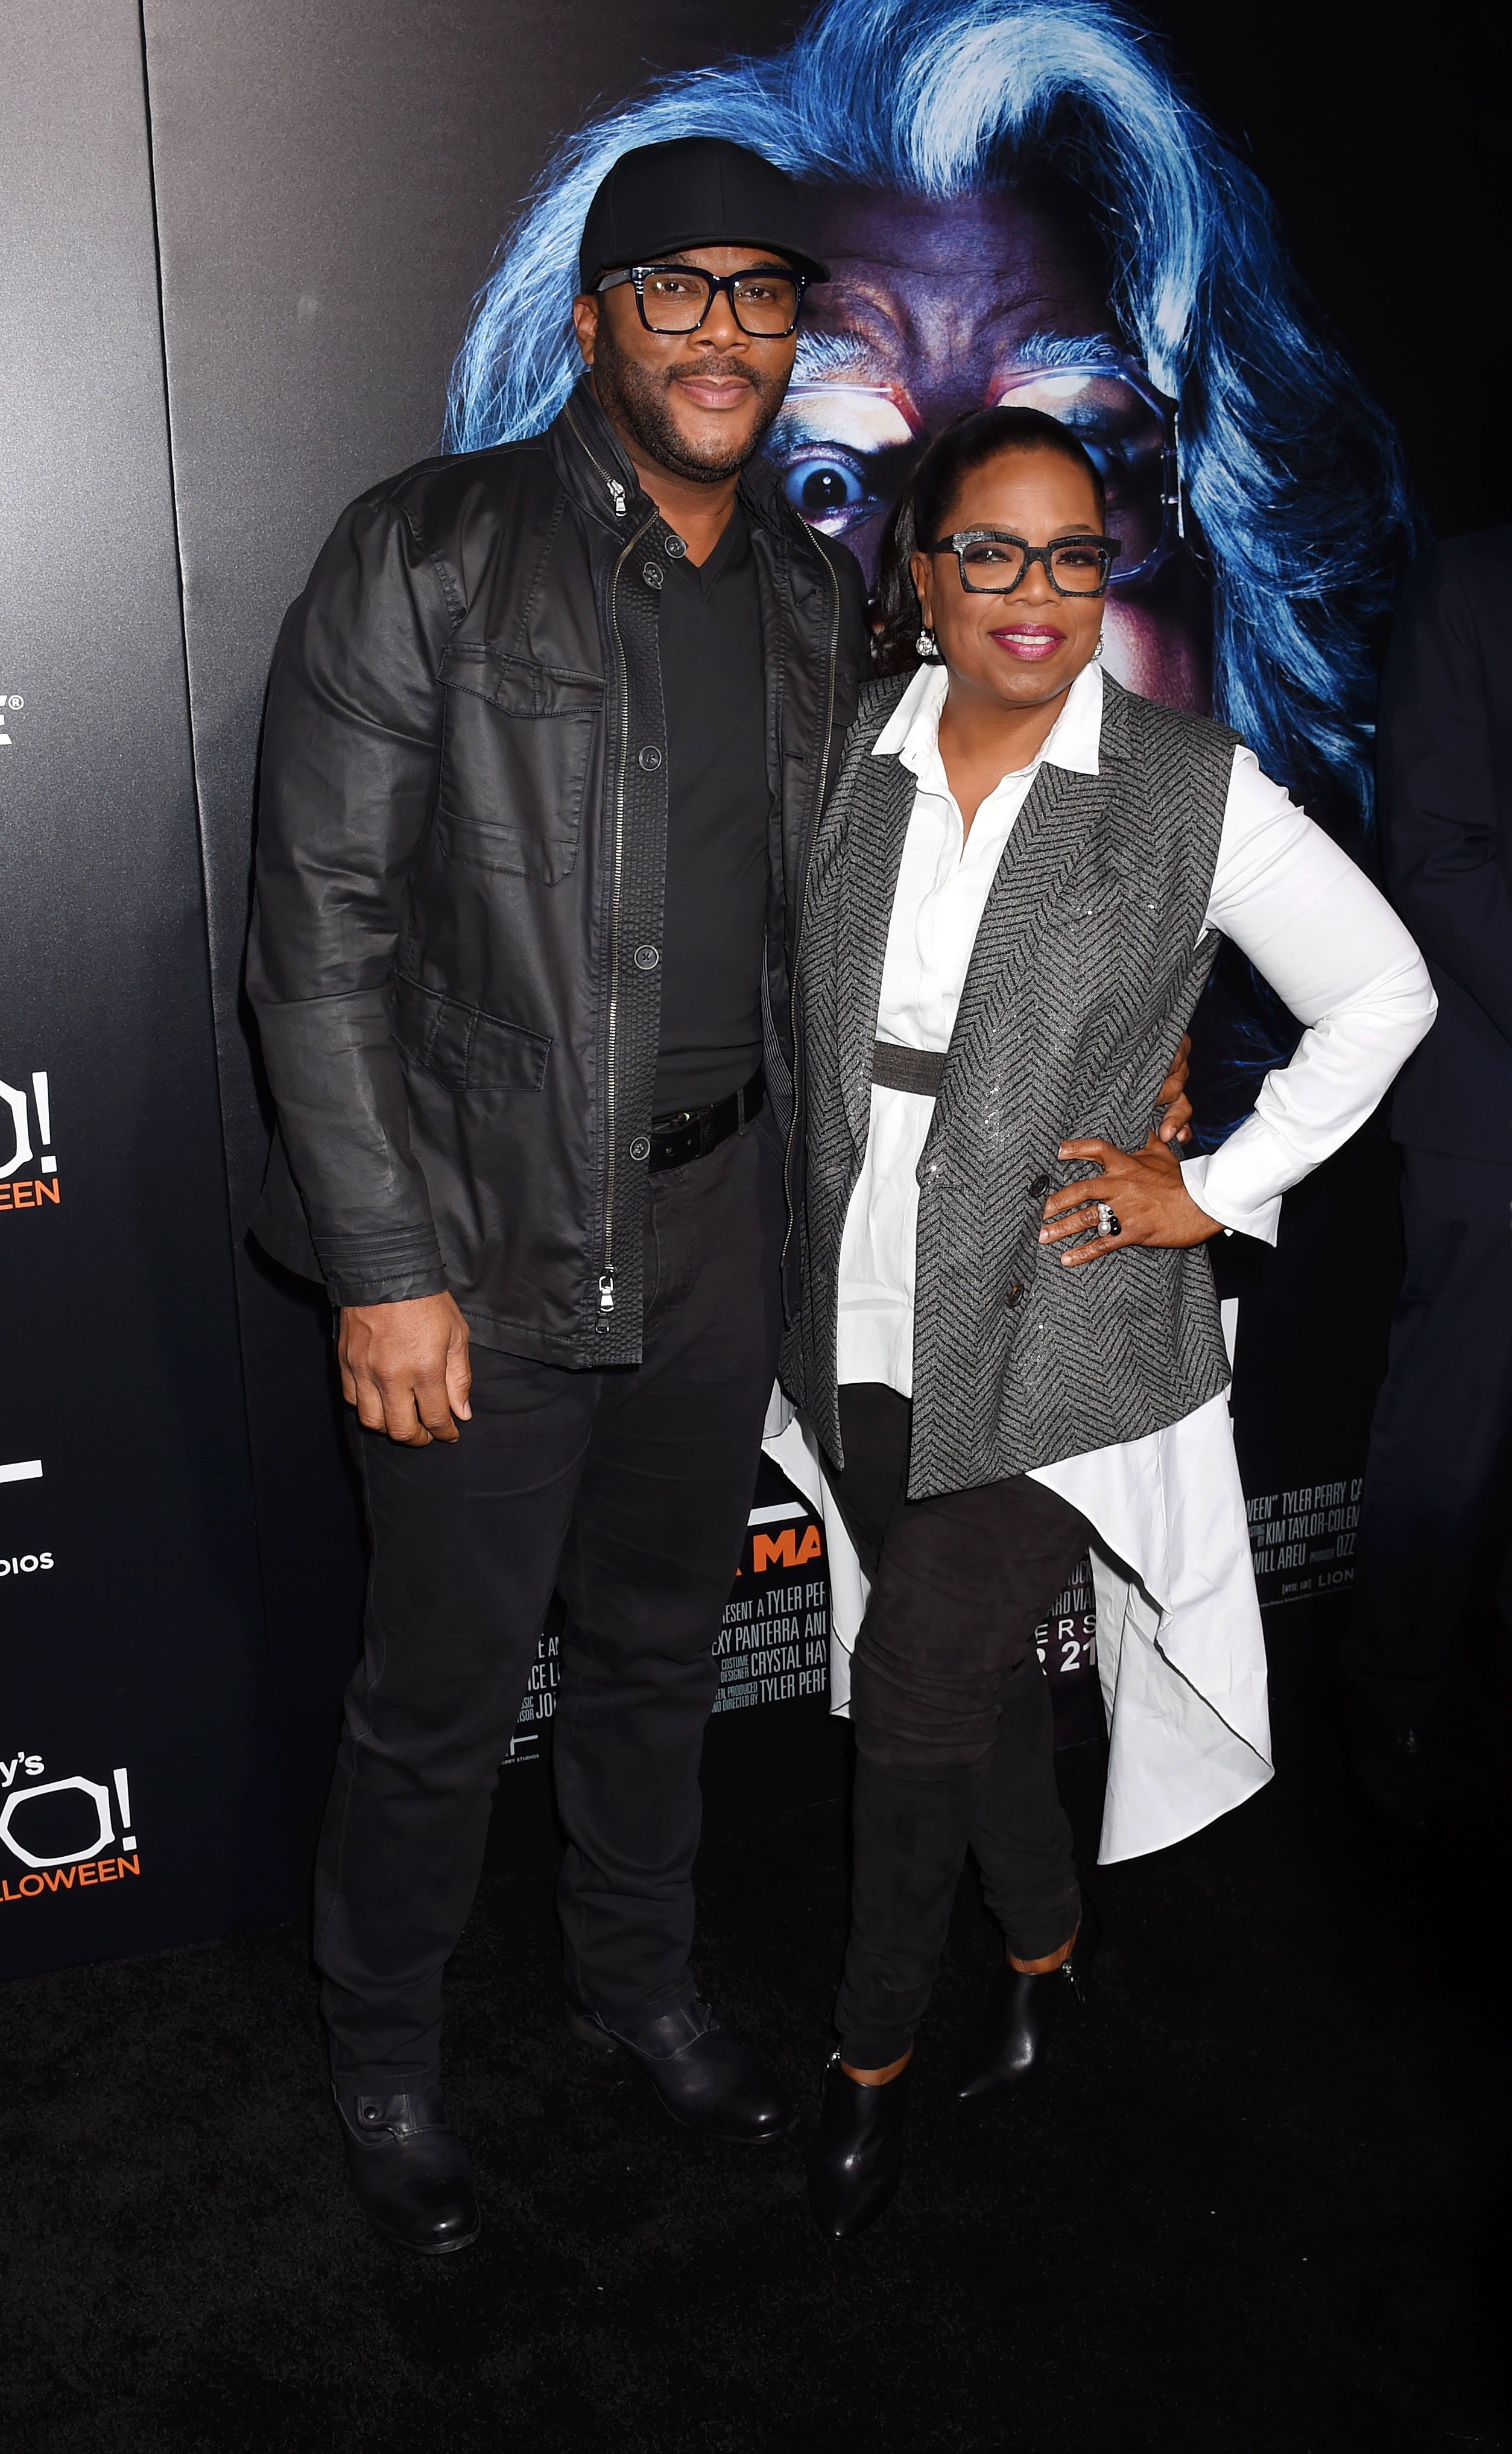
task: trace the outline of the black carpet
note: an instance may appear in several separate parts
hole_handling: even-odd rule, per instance
[[[240,2449],[599,2448],[609,2454],[750,2454],[767,2448],[1023,2449],[1023,2454],[1360,2454],[1361,2448],[1506,2448],[1506,2070],[1494,1983],[1505,1952],[1504,1858],[1496,1838],[1504,1752],[1472,1727],[1449,1837],[1426,1850],[1384,1842],[1342,1788],[1321,1667],[1328,1632],[1285,1610],[1270,1617],[1282,1778],[1246,1809],[1170,1853],[1092,1875],[1106,1931],[1087,2016],[1064,2029],[1043,2094],[966,2119],[947,2096],[953,2041],[991,1964],[992,1938],[969,1879],[919,2061],[912,2158],[902,2196],[878,2228],[838,2251],[809,2228],[797,2143],[751,2156],[708,2148],[666,2126],[637,2078],[564,2037],[546,1866],[493,1866],[451,1976],[450,2094],[481,2171],[487,2228],[475,2248],[443,2262],[409,2259],[372,2237],[345,2197],[300,1930],[16,1981],[4,1995],[2,2426],[15,2454],[240,2454]],[[843,1851],[838,1805],[717,1822],[704,1859],[702,1970],[709,1991],[811,2104],[824,2052],[842,1931]],[[1087,1863],[1094,1851],[1102,1766],[1088,1748],[1060,1759]]]

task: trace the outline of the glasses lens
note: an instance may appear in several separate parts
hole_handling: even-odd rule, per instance
[[[647,323],[654,331],[665,332],[690,332],[698,327],[707,304],[710,290],[706,276],[694,269],[666,268],[648,271],[642,276],[641,298]]]
[[[1011,590],[1021,578],[1025,565],[1025,555],[1019,544],[996,538],[978,538],[962,548],[959,556],[965,588],[976,593],[997,593]]]
[[[1105,555],[1094,545],[1084,542],[1073,542],[1057,548],[1051,554],[1052,575],[1056,585],[1066,593],[1096,593],[1102,587],[1107,567]]]
[[[1164,533],[1165,432],[1160,412],[1117,371],[1093,368],[1048,370],[1026,375],[1001,393],[999,405],[1039,409],[1071,430],[1088,452],[1106,487],[1106,533],[1118,540],[1123,550],[1115,569],[1122,582],[1158,553]]]
[[[792,330],[798,312],[799,288],[795,279],[776,274],[759,273],[743,278],[734,284],[734,302],[736,317],[743,330],[751,336],[781,336]]]

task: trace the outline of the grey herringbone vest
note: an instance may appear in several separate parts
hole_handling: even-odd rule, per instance
[[[1037,1238],[1045,1193],[1085,1171],[1056,1158],[1062,1139],[1096,1135],[1133,1149],[1148,1136],[1158,1090],[1217,954],[1217,933],[1203,935],[1237,736],[1217,723],[1157,707],[1104,678],[1099,775],[1042,766],[1005,847],[978,932],[920,1174],[910,1497],[970,1487],[1165,1427],[1218,1393],[1229,1377],[1206,1251],[1132,1249],[1070,1272]],[[798,979],[800,1057],[806,1109],[807,1167],[799,1218],[803,1269],[799,1311],[784,1346],[782,1376],[837,1462],[842,1457],[836,1394],[837,1273],[844,1226],[868,1135],[872,1050],[889,918],[917,782],[899,758],[870,754],[905,684],[897,679],[866,691],[811,858]]]

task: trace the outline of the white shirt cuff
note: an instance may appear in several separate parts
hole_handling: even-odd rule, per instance
[[[1216,1152],[1181,1162],[1184,1185],[1198,1207],[1231,1232],[1243,1233],[1273,1246],[1278,1239],[1282,1195],[1264,1190],[1265,1178],[1274,1179],[1274,1163],[1263,1148],[1236,1149],[1258,1127],[1257,1143],[1266,1131],[1253,1116]]]

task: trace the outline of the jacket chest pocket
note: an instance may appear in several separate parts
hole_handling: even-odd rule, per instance
[[[605,685],[596,677],[545,667],[483,649],[455,646],[448,651],[440,674],[446,707],[438,802],[438,829],[442,857],[466,866],[558,883],[569,875],[576,861],[584,804],[599,765]]]

